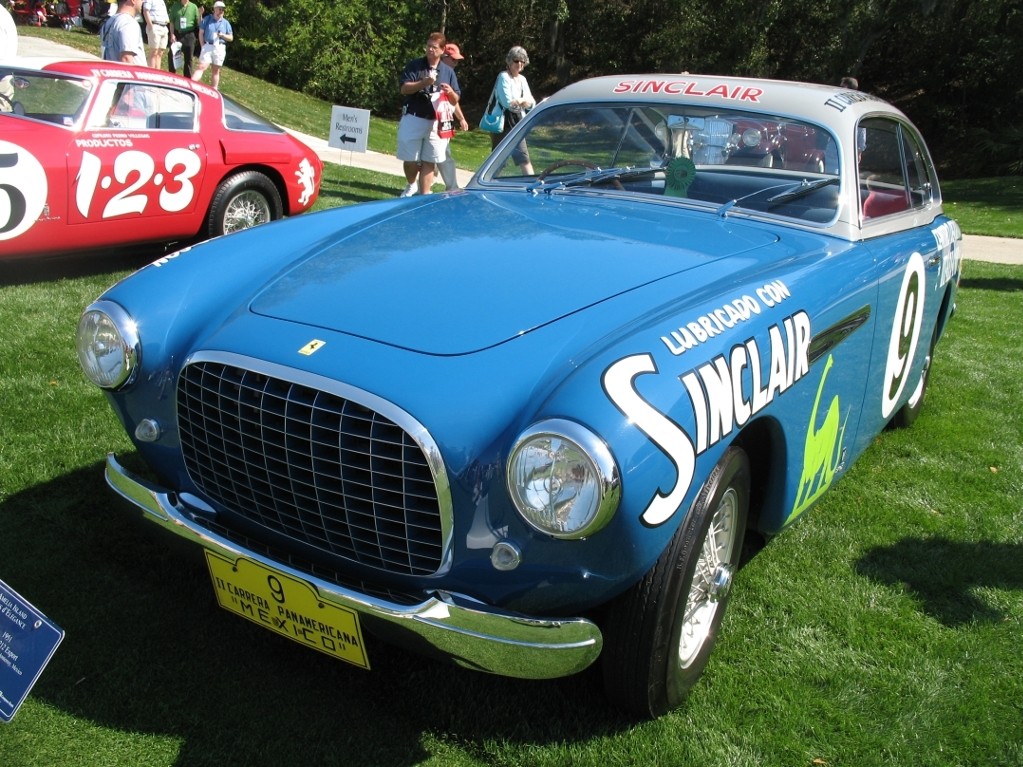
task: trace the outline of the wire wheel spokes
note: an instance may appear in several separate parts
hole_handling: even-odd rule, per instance
[[[738,532],[736,523],[738,496],[734,488],[729,488],[724,494],[707,530],[695,568],[691,586],[687,596],[678,649],[680,668],[686,668],[697,656],[710,635],[718,609],[730,590],[733,574],[731,563]]]

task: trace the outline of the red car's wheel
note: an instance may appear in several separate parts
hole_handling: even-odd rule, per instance
[[[281,218],[283,214],[283,207],[280,195],[275,185],[266,175],[257,171],[247,171],[233,175],[221,182],[213,198],[207,222],[207,234],[212,237],[237,231]]]

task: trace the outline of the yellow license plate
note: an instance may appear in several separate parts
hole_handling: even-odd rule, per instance
[[[233,561],[207,550],[206,555],[217,600],[221,607],[301,644],[363,668],[369,669],[358,614],[354,611],[321,601],[311,584],[244,558]]]

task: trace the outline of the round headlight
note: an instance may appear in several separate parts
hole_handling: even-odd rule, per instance
[[[742,136],[743,143],[746,147],[753,148],[759,146],[762,140],[762,135],[760,130],[752,128],[745,130]]]
[[[618,468],[605,443],[594,434],[577,423],[560,419],[551,419],[534,425],[518,438],[512,450],[507,464],[507,482],[513,502],[527,523],[542,532],[558,538],[579,539],[595,533],[608,523],[616,510],[620,497],[620,478]]]
[[[107,389],[115,389],[131,381],[138,366],[140,354],[140,341],[135,323],[121,307],[111,301],[98,301],[86,309],[79,322],[76,341],[79,362],[87,378],[97,386]]]

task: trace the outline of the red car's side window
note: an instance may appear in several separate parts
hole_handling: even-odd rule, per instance
[[[180,90],[155,85],[125,82],[105,83],[99,94],[87,127],[93,129],[112,128],[160,130],[194,130],[197,110],[195,95]]]

